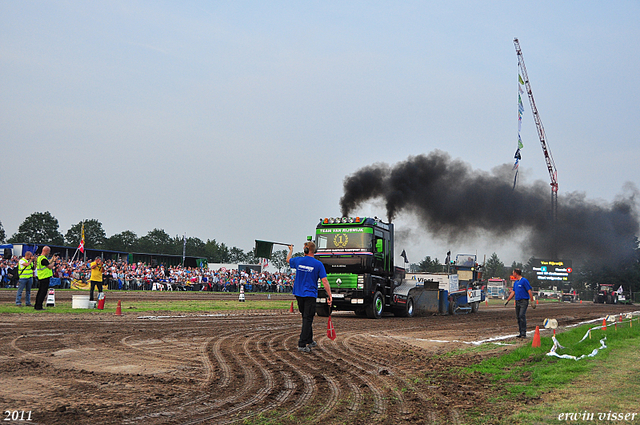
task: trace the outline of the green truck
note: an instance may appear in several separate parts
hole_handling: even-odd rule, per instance
[[[392,223],[385,223],[375,217],[341,217],[339,218],[323,218],[317,226],[315,240],[317,250],[315,257],[324,264],[332,291],[334,309],[353,311],[358,315],[373,318],[380,318],[385,310],[396,309],[393,302],[393,289],[404,279],[404,269],[395,270],[394,261],[394,232]],[[319,284],[316,312],[321,316],[328,316],[329,309],[324,288]]]
[[[476,274],[461,267],[456,273],[469,273],[469,281],[458,287],[456,278],[455,288],[442,289],[437,281],[428,280],[419,282],[415,280],[405,279],[405,270],[394,265],[394,225],[375,217],[322,218],[316,227],[315,241],[317,250],[315,257],[324,264],[333,297],[332,310],[353,311],[357,315],[377,319],[387,312],[402,317],[409,317],[419,314],[476,312],[479,303],[485,299],[484,292],[477,288]],[[330,313],[325,289],[319,281],[316,309],[318,315],[327,317]],[[476,270],[472,265],[468,270]]]

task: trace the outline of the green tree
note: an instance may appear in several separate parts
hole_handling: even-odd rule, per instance
[[[575,276],[571,286],[578,290],[589,288],[594,288],[596,284],[603,283],[614,284],[615,289],[622,284],[624,291],[640,292],[640,249],[636,238],[633,246],[628,250],[627,255],[622,256],[615,264],[603,264],[598,261],[585,261],[577,267],[579,271],[574,271]]]
[[[513,262],[511,270],[508,270],[510,276],[512,271],[515,268],[520,268],[522,271],[522,276],[528,280],[532,286],[537,288],[542,287],[549,287],[554,286],[548,282],[544,284],[538,280],[537,275],[533,269],[533,263],[534,257],[531,257],[526,264]]]
[[[7,242],[14,243],[26,243],[41,244],[64,245],[64,236],[60,233],[58,220],[49,213],[51,212],[47,211],[43,213],[36,212],[27,217],[19,227],[18,232],[13,235]]]
[[[82,227],[84,222],[85,243],[85,247],[92,249],[95,248],[104,248],[104,245],[107,238],[105,232],[102,227],[102,223],[96,219],[87,219],[72,226],[65,235],[65,241],[70,246],[78,246],[80,242],[82,233]]]
[[[0,243],[3,243],[5,240],[6,234],[1,222],[0,223]]]
[[[505,269],[505,273],[509,276],[510,276],[513,270],[513,269],[518,268],[524,272],[525,268],[525,266],[523,263],[519,262],[513,261],[510,269]],[[528,260],[531,261],[531,260],[532,259]],[[527,265],[530,266],[530,264]]]
[[[418,272],[434,273],[443,271],[443,266],[436,257],[433,261],[430,256],[426,256],[424,260],[421,261],[418,265]]]
[[[105,240],[104,247],[106,249],[117,251],[128,252],[132,252],[140,250],[137,248],[139,240],[136,233],[127,230],[117,234],[113,235]]]
[[[229,261],[232,263],[242,263],[246,262],[247,255],[246,257],[246,255],[242,249],[236,247],[232,247],[229,251]]]
[[[164,254],[170,254],[175,253],[174,244],[172,238],[162,229],[155,228],[139,239],[138,247],[141,252]],[[182,252],[182,245],[180,245],[180,255]]]
[[[290,266],[286,260],[288,254],[288,250],[279,250],[272,253],[271,259],[270,261],[273,266],[280,272]]]
[[[258,264],[259,262],[258,258],[256,257],[253,249],[251,249],[245,253],[244,262],[247,264]]]
[[[487,279],[494,277],[500,277],[504,276],[505,269],[505,265],[499,258],[495,252],[494,252],[486,262],[484,266],[484,277]]]
[[[209,262],[218,263],[226,263],[230,262],[230,257],[229,248],[223,243],[217,243],[215,239],[213,240],[208,240],[205,244],[205,254]]]
[[[203,257],[207,258],[206,251],[206,244],[200,239],[196,237],[186,237],[185,256],[197,257],[201,258]],[[180,238],[179,249],[180,247],[180,255],[182,255],[182,250],[184,242],[182,238]]]

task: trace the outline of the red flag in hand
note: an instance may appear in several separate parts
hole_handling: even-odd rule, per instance
[[[336,339],[336,333],[331,320],[331,317],[329,317],[327,327],[327,337],[332,340],[332,341]]]

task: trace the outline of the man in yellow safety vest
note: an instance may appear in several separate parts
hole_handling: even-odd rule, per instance
[[[34,261],[35,259],[32,252],[27,251],[23,258],[20,259],[18,265],[19,283],[15,302],[17,306],[22,306],[21,300],[23,290],[25,293],[25,306],[31,306],[31,291],[34,269]]]
[[[39,286],[36,297],[36,301],[34,306],[35,310],[43,310],[43,304],[48,292],[50,279],[53,275],[52,269],[55,265],[55,261],[58,257],[55,254],[50,261],[47,257],[50,252],[50,247],[46,246],[42,249],[42,253],[37,260],[37,275]]]

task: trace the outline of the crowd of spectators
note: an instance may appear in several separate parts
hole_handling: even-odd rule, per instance
[[[18,279],[17,268],[18,258],[15,256],[9,259],[4,259],[4,258],[0,260],[0,287],[14,286],[17,285]]]
[[[103,285],[109,289],[138,290],[186,290],[228,292],[238,292],[243,284],[245,292],[273,292],[286,293],[292,291],[294,276],[288,273],[282,273],[258,272],[254,270],[241,271],[223,268],[216,270],[207,268],[159,265],[154,267],[142,262],[129,264],[121,261],[106,260],[104,264]],[[73,281],[87,282],[90,276],[90,261],[57,259],[54,265],[52,286],[59,281],[60,288],[70,288]],[[18,257],[8,258],[0,261],[0,283],[2,287],[17,285],[17,267]],[[37,280],[34,284],[37,288]]]

